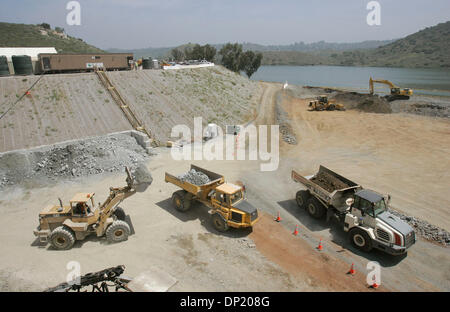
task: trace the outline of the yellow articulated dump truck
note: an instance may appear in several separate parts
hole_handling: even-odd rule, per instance
[[[192,205],[193,201],[197,201],[210,208],[209,213],[211,214],[212,222],[216,230],[223,232],[227,231],[230,227],[235,228],[240,228],[251,227],[257,222],[259,217],[257,209],[248,202],[245,198],[245,187],[241,185],[226,183],[223,176],[196,166],[191,164],[191,170],[183,175],[175,176],[168,173],[165,174],[165,181],[173,184],[183,189],[174,192],[172,196],[172,202],[177,210],[183,212],[187,211]]]
[[[109,242],[119,242],[127,240],[130,233],[130,228],[127,222],[125,222],[126,215],[123,209],[118,206],[123,200],[131,196],[137,192],[144,192],[152,182],[152,178],[150,173],[144,165],[140,165],[133,174],[126,168],[127,177],[126,180],[127,185],[123,187],[110,187],[110,194],[104,202],[96,207],[94,199],[94,193],[76,193],[70,201],[68,206],[63,206],[62,201],[59,199],[59,205],[51,205],[43,209],[39,215],[39,224],[37,228],[34,232],[34,235],[39,238],[41,245],[50,243],[53,248],[60,250],[66,250],[71,248],[74,244],[76,240],[82,240],[93,233],[98,237],[105,236]]]

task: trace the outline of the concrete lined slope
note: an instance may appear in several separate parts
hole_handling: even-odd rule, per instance
[[[114,102],[109,94],[100,83],[95,74],[60,74],[44,76],[31,91],[31,95],[25,97],[6,115],[0,121],[0,152],[37,146],[75,139],[132,129],[118,106]],[[39,77],[35,76],[24,76],[22,77],[9,77],[0,79],[0,113],[7,110]]]
[[[244,77],[229,71],[220,66],[206,68],[188,69],[168,71],[154,70],[149,70],[125,72],[108,72],[108,77],[126,101],[149,130],[156,135],[156,139],[163,140],[169,139],[172,127],[178,124],[184,124],[190,127],[192,132],[194,117],[203,117],[203,124],[212,122],[222,126],[242,123],[254,117],[256,106],[256,102],[260,97],[262,87],[257,82],[251,81]]]

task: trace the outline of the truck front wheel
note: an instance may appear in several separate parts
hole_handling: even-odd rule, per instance
[[[229,228],[229,227],[226,221],[219,213],[216,213],[212,215],[212,221],[215,229],[220,232],[226,232]]]
[[[310,215],[311,216],[316,219],[322,219],[325,214],[326,210],[324,206],[314,197],[311,197],[307,202],[307,210]]]
[[[303,209],[306,208],[308,199],[310,198],[310,194],[309,191],[303,190],[301,190],[296,193],[296,201],[299,207]]]
[[[131,231],[129,225],[125,222],[120,220],[116,220],[107,228],[106,233],[106,237],[108,241],[108,242],[112,243],[126,241]]]
[[[365,252],[367,252],[371,251],[372,247],[372,243],[371,239],[367,233],[360,229],[356,228],[350,231],[350,240],[353,245],[357,248]]]

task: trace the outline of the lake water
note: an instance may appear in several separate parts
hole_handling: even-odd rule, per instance
[[[356,67],[334,66],[261,66],[258,70],[251,78],[253,80],[259,80],[284,83],[286,81],[291,84],[300,85],[329,87],[333,87],[365,93],[369,92],[369,78],[378,79],[386,79],[403,88],[412,88],[415,94],[450,96],[450,70],[432,69],[387,68],[379,67]],[[376,93],[382,94],[386,94],[390,92],[387,85],[375,84]]]

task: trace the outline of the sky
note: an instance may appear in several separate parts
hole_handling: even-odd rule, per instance
[[[44,22],[64,28],[69,35],[80,38],[89,43],[103,49],[113,48],[132,49],[151,47],[171,47],[186,43],[212,44],[230,42],[249,42],[268,45],[290,44],[302,41],[307,43],[320,41],[335,42],[358,42],[368,40],[384,40],[401,38],[425,28],[450,20],[450,0],[379,0],[381,17],[381,25],[368,26],[366,19],[370,12],[367,8],[368,0],[198,0],[79,0],[80,6],[81,25],[68,25],[66,19],[70,11],[65,8],[70,0],[0,0],[0,22],[35,24]]]

